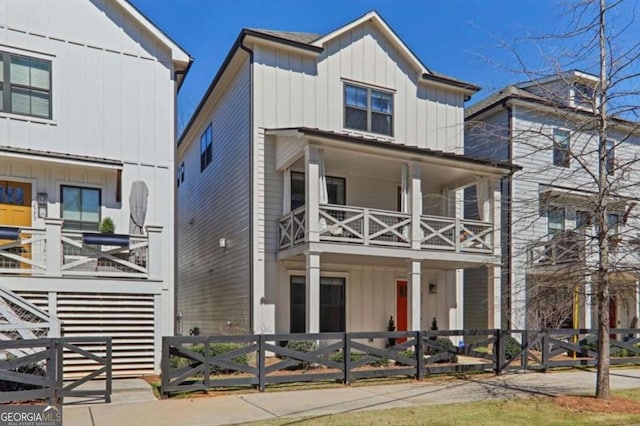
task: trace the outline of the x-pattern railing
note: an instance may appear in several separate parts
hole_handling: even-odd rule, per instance
[[[327,241],[358,243],[364,243],[365,239],[363,231],[365,220],[365,209],[356,208],[334,205],[321,205],[319,209],[320,223],[320,239]]]
[[[14,241],[4,241],[0,240],[0,273],[18,273],[22,274],[29,273],[43,273],[46,269],[46,261],[44,248],[46,243],[46,235],[44,231],[25,228],[21,230],[19,238]]]
[[[147,277],[148,271],[146,257],[148,249],[148,239],[143,236],[131,236],[131,244],[125,247],[106,247],[83,243],[81,234],[63,234],[61,238],[62,244],[67,245],[66,252],[74,251],[74,254],[64,254],[61,269],[63,275],[93,276],[97,273],[102,276],[117,277]]]
[[[586,247],[585,240],[572,232],[568,232],[554,237],[549,241],[539,241],[529,246],[528,262],[530,266],[543,265],[555,265],[579,262],[585,260],[585,251]]]

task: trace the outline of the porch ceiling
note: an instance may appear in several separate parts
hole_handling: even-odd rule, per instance
[[[326,173],[330,175],[343,176],[357,176],[374,178],[378,180],[392,181],[401,184],[401,173],[403,161],[393,158],[350,150],[333,148],[324,148]],[[442,188],[455,189],[473,183],[481,173],[440,164],[431,164],[421,163],[421,169],[422,183],[424,196],[432,192],[439,192]],[[304,169],[304,157],[293,163],[293,168]]]

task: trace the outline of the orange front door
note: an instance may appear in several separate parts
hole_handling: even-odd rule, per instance
[[[407,289],[407,281],[402,281],[398,280],[396,283],[397,290],[396,291],[396,297],[397,305],[396,309],[397,325],[397,331],[407,331],[408,317],[407,304],[408,306]],[[404,338],[400,338],[396,341],[401,344],[407,340]]]

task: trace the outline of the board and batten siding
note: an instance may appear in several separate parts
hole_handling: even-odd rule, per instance
[[[453,152],[461,152],[463,145],[463,95],[459,92],[431,86],[419,81],[419,72],[401,56],[374,25],[368,22],[328,42],[317,58],[261,45],[254,45],[256,126],[268,128],[279,128],[301,126],[333,131],[359,133],[343,128],[343,86],[345,81],[387,89],[394,94],[394,136],[375,135],[380,139],[387,139],[394,143]]]
[[[240,66],[213,107],[203,111],[184,142],[185,148],[178,161],[185,164],[185,179],[178,189],[178,310],[182,315],[181,333],[186,334],[194,327],[199,327],[202,334],[236,333],[249,331],[250,321],[250,175],[250,63],[246,59]],[[209,124],[212,123],[213,145],[213,162],[200,172],[200,136]],[[226,247],[220,247],[220,238],[225,238]]]
[[[386,331],[389,317],[393,316],[397,326],[397,318],[396,281],[401,280],[407,281],[407,269],[403,268],[366,265],[333,264],[325,263],[321,265],[320,276],[345,278],[345,316],[347,332],[374,331]],[[440,329],[461,328],[462,324],[456,324],[460,308],[461,295],[457,293],[455,282],[455,274],[449,274],[445,271],[423,269],[421,288],[421,330],[430,329],[434,317]],[[278,265],[278,287],[276,317],[276,332],[288,333],[290,329],[290,276],[305,276],[304,263],[284,262]],[[429,293],[429,284],[437,284],[436,294]],[[384,344],[381,340],[378,344]]]

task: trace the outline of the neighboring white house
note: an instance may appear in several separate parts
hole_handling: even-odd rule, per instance
[[[0,285],[10,296],[0,300],[1,322],[16,323],[19,306],[34,306],[58,321],[61,328],[48,331],[51,336],[113,336],[114,376],[157,371],[160,361],[161,336],[174,334],[175,241],[174,237],[176,110],[176,93],[191,61],[187,53],[125,0],[69,0],[63,1],[1,0],[0,11]],[[96,234],[103,219],[112,218],[118,239],[108,241]],[[18,327],[11,336],[5,323],[3,338],[27,337],[28,329]],[[85,368],[76,361],[67,358],[65,368],[71,371]]]
[[[435,317],[440,329],[462,329],[466,300],[462,284],[462,269],[488,265],[487,297],[470,303],[486,305],[488,326],[500,323],[500,223],[500,179],[513,171],[510,165],[463,156],[463,104],[479,88],[428,70],[376,12],[372,12],[326,35],[243,29],[182,135],[178,147],[178,308],[182,333],[249,333],[351,331],[385,331],[391,316],[400,330],[428,329]],[[483,195],[479,201],[482,221],[466,220],[462,213],[461,187],[478,184]]]
[[[595,324],[591,285],[597,257],[593,217],[597,200],[598,138],[592,124],[597,77],[580,71],[568,71],[555,76],[509,86],[467,109],[465,116],[467,121],[465,153],[482,158],[514,162],[523,167],[503,187],[507,214],[503,219],[503,256],[507,265],[503,285],[505,314],[509,315],[511,328],[545,325],[553,310],[565,310],[566,324],[589,328]],[[637,253],[640,231],[637,208],[637,184],[640,180],[640,167],[635,163],[640,153],[640,139],[636,131],[638,124],[612,118],[609,125],[606,153],[607,181],[614,198],[608,201],[610,278],[616,288],[610,305],[611,326],[621,328],[632,327],[638,316],[638,286],[640,259]],[[464,284],[470,288],[486,286],[482,278],[471,276]],[[543,310],[536,307],[536,298],[550,302]],[[555,295],[538,298],[541,290]],[[464,195],[473,199],[473,190]]]

